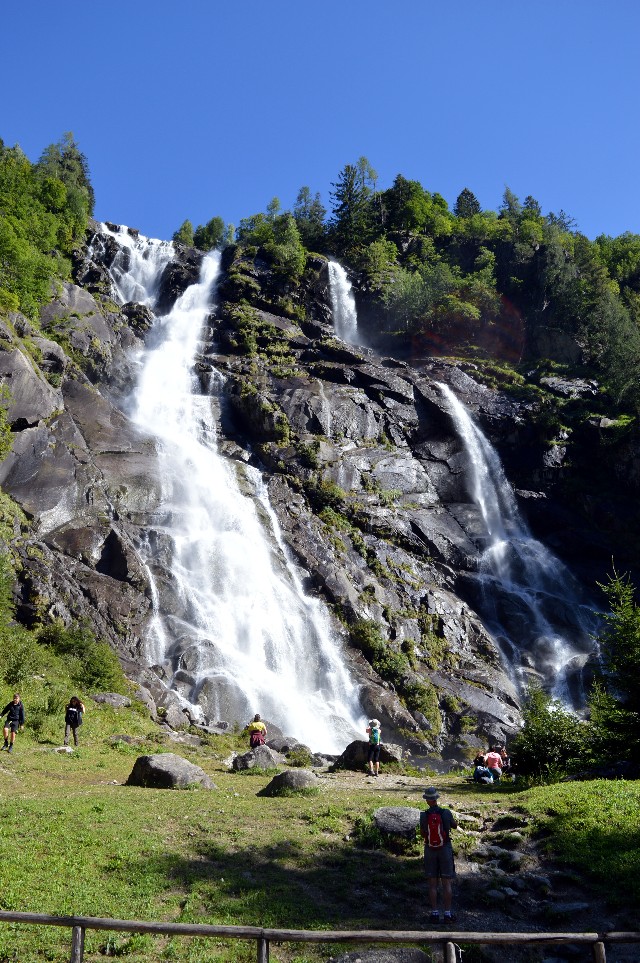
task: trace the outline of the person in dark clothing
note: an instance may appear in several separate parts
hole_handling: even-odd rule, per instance
[[[3,729],[4,744],[1,748],[0,751],[6,750],[11,753],[12,752],[16,733],[19,727],[21,732],[24,728],[25,717],[24,708],[19,694],[15,693],[12,700],[0,713],[0,717],[7,715]]]
[[[454,856],[451,840],[451,830],[457,828],[457,822],[450,809],[439,807],[437,803],[439,794],[433,786],[424,791],[423,798],[428,802],[429,810],[421,811],[419,819],[420,832],[425,842],[424,853],[425,872],[428,880],[429,898],[431,910],[430,919],[432,923],[441,921],[438,909],[437,891],[438,879],[442,880],[444,911],[444,923],[452,923],[455,918],[452,912],[452,883],[455,876]]]
[[[64,744],[66,747],[69,743],[69,736],[73,732],[74,743],[77,747],[78,741],[77,730],[82,723],[83,719],[83,715],[86,710],[84,705],[77,696],[72,696],[65,710],[65,731]]]

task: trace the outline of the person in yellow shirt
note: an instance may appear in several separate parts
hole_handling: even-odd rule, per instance
[[[254,717],[253,721],[246,726],[244,731],[249,732],[250,748],[253,749],[260,745],[264,744],[267,736],[267,729],[265,724],[261,720],[260,714],[257,713]]]

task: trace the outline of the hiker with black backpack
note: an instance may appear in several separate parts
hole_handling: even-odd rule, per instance
[[[452,882],[455,875],[455,868],[451,837],[451,830],[457,828],[457,823],[451,810],[440,807],[437,803],[440,794],[431,786],[423,794],[423,798],[429,803],[429,808],[420,812],[420,832],[425,842],[424,853],[425,872],[428,880],[429,896],[431,909],[430,922],[435,923],[440,922],[437,891],[438,877],[442,880],[444,911],[444,923],[451,923],[455,918],[451,911],[452,899]]]
[[[380,755],[381,733],[380,722],[376,719],[371,719],[366,730],[369,742],[368,749],[368,763],[369,775],[376,778],[379,776],[379,761]]]

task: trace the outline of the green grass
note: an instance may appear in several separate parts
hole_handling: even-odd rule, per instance
[[[371,811],[381,805],[422,806],[424,779],[388,776],[383,785],[365,785],[362,779],[327,779],[318,795],[271,798],[256,795],[271,780],[269,773],[231,773],[224,763],[232,749],[246,750],[246,738],[237,733],[208,738],[198,750],[161,740],[160,730],[140,711],[99,706],[88,700],[79,750],[68,756],[53,752],[63,735],[63,720],[50,719],[38,742],[29,728],[18,735],[13,755],[0,754],[0,909],[134,919],[318,929],[420,929],[425,923],[425,888],[419,846],[389,853],[371,831]],[[533,816],[534,832],[545,833],[545,845],[576,871],[609,880],[617,873],[622,893],[638,893],[640,786],[628,783],[570,784],[519,792],[510,784],[479,792],[458,776],[439,778],[446,803],[463,811],[502,813],[525,808]],[[87,932],[86,959],[96,961],[107,955],[125,955],[133,962],[255,960],[255,943]],[[137,755],[173,750],[199,765],[213,778],[218,790],[172,791],[124,786]],[[5,925],[0,926],[0,960],[65,962],[69,956],[69,930]],[[271,948],[271,959],[291,963],[314,963],[329,956],[331,947],[281,945]],[[611,813],[606,840],[595,840],[590,828],[600,813]],[[147,739],[138,747],[110,740],[122,732]],[[461,836],[455,845],[464,848],[469,839]]]
[[[534,818],[537,830],[544,837],[547,850],[566,866],[574,868],[582,876],[588,877],[614,905],[630,900],[640,903],[640,782],[597,780],[586,783],[568,783],[536,788],[525,794],[524,805]]]

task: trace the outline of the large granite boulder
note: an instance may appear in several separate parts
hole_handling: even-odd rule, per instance
[[[179,756],[172,753],[164,753],[139,757],[136,761],[133,769],[127,780],[126,784],[132,786],[142,786],[148,788],[162,788],[177,789],[198,786],[207,789],[216,789],[215,785],[208,775],[199,767]]]
[[[349,744],[342,754],[338,758],[336,765],[339,768],[343,768],[357,770],[366,767],[369,743],[366,741],[356,740]],[[381,764],[388,763],[401,763],[403,752],[401,746],[385,743],[380,744],[380,760]]]
[[[414,839],[419,822],[420,810],[413,807],[380,807],[374,811],[372,816],[374,824],[383,835],[408,839]]]
[[[266,745],[261,745],[243,754],[238,755],[233,758],[232,767],[233,771],[242,771],[255,768],[262,769],[271,769],[284,764],[286,760],[285,756],[271,749]]]
[[[289,795],[297,793],[304,793],[310,790],[317,790],[320,786],[320,782],[317,776],[313,773],[304,769],[289,769],[273,777],[272,781],[258,794],[264,796],[270,796]]]

